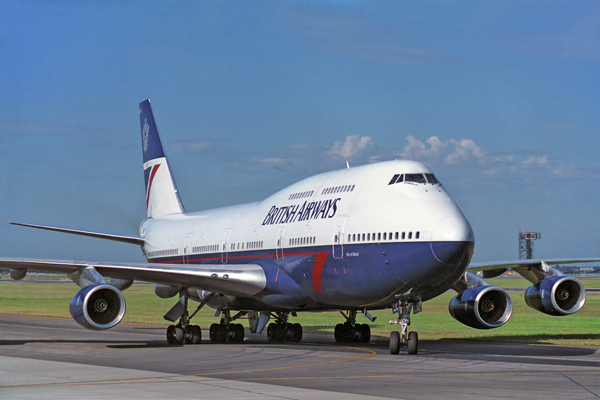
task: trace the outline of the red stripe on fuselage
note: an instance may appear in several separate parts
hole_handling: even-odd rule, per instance
[[[148,208],[150,193],[153,180],[157,171],[160,166],[160,164],[157,164],[152,167],[152,169],[151,174],[149,180],[147,194],[147,208]]]
[[[328,251],[324,252],[318,252],[314,261],[313,266],[312,278],[313,286],[315,292],[322,292],[322,286],[321,282],[322,274],[325,262],[329,253]]]

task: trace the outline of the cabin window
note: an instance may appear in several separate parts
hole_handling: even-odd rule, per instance
[[[351,190],[349,191],[353,191],[355,187],[355,185],[352,185]]]
[[[370,233],[368,233],[367,236],[367,241],[370,241]]]
[[[418,230],[415,235],[415,238],[418,239],[419,239],[420,235],[420,233]]]
[[[412,232],[409,232],[408,237],[408,239],[412,239]]]
[[[381,233],[378,233],[377,236],[377,240],[380,241],[381,239]]]
[[[404,240],[406,236],[405,237],[405,232],[402,232],[402,237],[401,235],[402,240]]]
[[[383,239],[385,242],[386,238],[386,234],[384,231],[383,235]]]

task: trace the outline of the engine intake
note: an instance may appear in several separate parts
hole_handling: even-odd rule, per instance
[[[113,286],[106,284],[97,284],[85,287],[78,291],[72,299],[70,303],[70,312],[75,321],[85,328],[92,330],[104,330],[109,329],[117,325],[122,319],[125,313],[125,300],[121,292]]]
[[[570,315],[580,310],[585,303],[586,293],[584,286],[580,281],[574,278],[566,276],[556,276],[558,277],[548,278],[541,280],[527,289],[525,295],[525,299],[528,306],[543,313],[556,316]]]
[[[449,311],[453,318],[466,325],[478,329],[490,329],[499,327],[506,323],[510,317],[512,312],[512,302],[508,292],[498,287],[489,285],[487,286],[479,286],[470,288],[459,294],[452,299],[449,304]]]

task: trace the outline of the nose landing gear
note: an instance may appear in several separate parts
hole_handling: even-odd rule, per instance
[[[397,319],[388,321],[393,325],[400,326],[400,332],[396,331],[392,331],[390,335],[389,348],[390,354],[399,354],[400,348],[406,346],[408,354],[418,354],[418,333],[413,331],[408,333],[408,327],[410,324],[410,314],[414,306],[414,312],[416,313],[421,311],[421,302],[415,303],[401,302],[397,302],[392,306],[395,313],[401,309],[401,313]]]

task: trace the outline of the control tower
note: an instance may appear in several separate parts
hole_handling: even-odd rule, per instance
[[[519,231],[519,259],[533,259],[533,246],[535,240],[541,239],[541,233],[537,232],[529,232],[531,231],[523,232]]]

